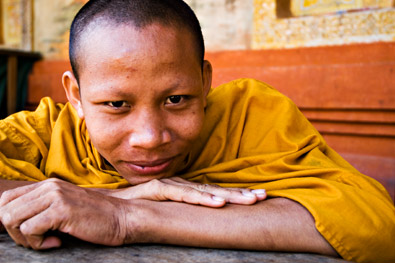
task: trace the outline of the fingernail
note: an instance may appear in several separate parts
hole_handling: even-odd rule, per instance
[[[226,200],[222,197],[216,196],[212,196],[212,199],[215,201],[219,202],[223,202]]]
[[[255,189],[257,190],[252,190],[253,193],[259,195],[261,195],[266,194],[266,190],[264,189]]]
[[[243,191],[242,194],[247,197],[251,198],[255,197],[255,194],[248,191]]]

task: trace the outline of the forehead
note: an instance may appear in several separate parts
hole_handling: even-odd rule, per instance
[[[173,86],[195,86],[201,82],[201,62],[194,53],[195,49],[192,36],[188,31],[158,24],[152,24],[140,29],[127,25],[103,25],[87,32],[82,43],[79,56],[82,61],[79,70],[80,84],[83,92],[93,93],[101,91],[112,92],[118,89],[123,89],[124,94],[129,94],[130,90],[136,91],[141,88],[158,91]]]
[[[89,24],[87,28],[81,34],[78,47],[77,56],[80,71],[87,64],[89,65],[92,60],[104,59],[109,55],[113,57],[119,56],[119,60],[129,55],[143,59],[152,59],[158,56],[159,52],[162,55],[166,53],[170,54],[179,53],[178,55],[192,57],[196,58],[197,63],[201,63],[197,50],[197,45],[191,32],[184,28],[177,28],[173,26],[164,25],[159,23],[153,23],[140,28],[137,28],[131,24],[116,24],[105,21],[99,20]]]

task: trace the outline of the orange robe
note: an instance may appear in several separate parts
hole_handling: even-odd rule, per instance
[[[223,85],[210,91],[206,111],[206,118],[202,133],[190,153],[185,167],[180,167],[179,176],[195,182],[217,184],[224,187],[266,188],[269,197],[283,197],[291,199],[303,205],[314,217],[317,229],[342,257],[348,260],[364,262],[390,261],[395,259],[395,208],[389,195],[381,184],[357,171],[326,144],[322,137],[288,98],[264,83],[249,79],[241,79]],[[70,104],[55,104],[50,98],[44,98],[35,112],[20,112],[0,121],[0,177],[12,180],[27,180],[38,181],[53,177],[57,177],[84,187],[102,187],[111,188],[124,187],[129,184],[111,167],[106,164],[92,144],[84,122],[80,120]]]

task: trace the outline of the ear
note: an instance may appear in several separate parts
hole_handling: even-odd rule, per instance
[[[203,90],[205,99],[204,104],[205,107],[206,105],[206,98],[211,88],[212,78],[212,68],[211,64],[208,60],[204,60],[203,65]]]
[[[73,106],[76,110],[78,114],[78,116],[82,119],[84,119],[84,115],[81,101],[79,85],[73,73],[69,71],[67,71],[63,74],[62,79],[62,83],[66,93],[68,100]]]

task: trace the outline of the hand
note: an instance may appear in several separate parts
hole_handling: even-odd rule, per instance
[[[250,205],[262,200],[266,199],[266,192],[262,189],[255,190],[238,188],[224,188],[214,185],[202,184],[188,181],[178,177],[172,177],[156,180],[152,180],[148,182],[127,188],[109,192],[111,196],[124,199],[144,199],[156,201],[164,201],[168,200],[188,203],[191,204],[197,204],[210,207],[221,207],[228,203]]]
[[[44,236],[50,230],[55,230],[72,235],[78,238],[89,242],[112,246],[123,244],[126,237],[127,200],[120,199],[105,195],[90,189],[85,189],[57,179],[49,179],[39,183],[18,188],[4,192],[0,199],[0,220],[9,234],[17,244],[36,249],[46,249],[55,247],[59,247],[61,243],[60,239],[54,236]]]

